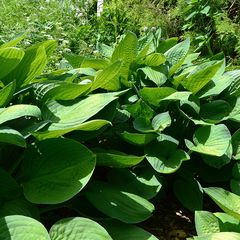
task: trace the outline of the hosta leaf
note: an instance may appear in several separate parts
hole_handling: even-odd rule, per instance
[[[231,111],[231,107],[229,103],[223,100],[216,100],[209,103],[203,104],[201,106],[200,115],[203,120],[212,123],[217,123],[221,121],[226,117],[228,116]]]
[[[240,196],[240,181],[235,179],[231,179],[230,184],[231,191],[236,194]]]
[[[100,181],[96,182],[95,180],[90,186],[86,194],[89,201],[99,210],[112,218],[117,219],[123,222],[128,223],[137,223],[145,220],[150,217],[154,209],[153,205],[145,199],[137,195],[119,190],[115,187]]]
[[[157,48],[157,52],[164,53],[176,45],[178,41],[178,38],[176,37],[172,37],[174,38],[169,38],[165,40],[160,40]]]
[[[220,226],[218,218],[212,213],[207,211],[196,211],[195,214],[195,223],[197,234],[201,236],[202,235],[207,234],[220,232]]]
[[[204,188],[204,192],[225,212],[230,215],[240,220],[240,196],[237,195],[221,188],[211,187],[209,188]]]
[[[38,210],[37,206],[31,203],[24,198],[20,197],[22,198],[16,198],[12,200],[8,201],[5,202],[0,208],[0,216],[2,217],[12,215],[21,215],[34,218],[35,219],[39,220],[40,218],[39,210]]]
[[[231,161],[232,157],[232,152],[233,152],[231,143],[230,143],[228,148],[226,152],[221,156],[216,156],[202,155],[202,157],[205,163],[209,165],[210,166],[217,168],[220,168],[227,164]]]
[[[158,107],[160,102],[165,98],[177,91],[176,90],[172,88],[168,87],[150,88],[152,87],[145,87],[139,91],[139,93],[142,99],[148,103],[149,104]]]
[[[88,58],[86,57],[73,54],[69,54],[65,53],[64,56],[73,68],[93,68],[99,70],[97,69],[102,69],[108,66],[110,61],[103,59]]]
[[[166,52],[164,54],[166,57],[170,65],[169,74],[172,75],[176,72],[178,68],[182,65],[186,57],[190,47],[190,40],[189,38],[184,41],[177,44],[171,48]]]
[[[189,98],[192,93],[191,92],[183,91],[181,92],[175,92],[172,94],[164,98],[163,100],[167,100],[178,101],[188,101]]]
[[[9,74],[12,70],[16,68],[17,66],[21,61],[25,54],[23,50],[21,49],[10,47],[8,48],[6,48],[0,49],[0,79],[4,78],[7,74]],[[3,82],[5,82],[4,80]]]
[[[152,133],[144,133],[146,134],[140,133],[133,133],[125,131],[121,133],[120,134],[121,138],[125,140],[127,142],[134,145],[138,146],[142,146],[147,144],[154,140],[157,136],[156,134]]]
[[[0,127],[0,142],[2,142],[19,146],[20,147],[26,147],[26,143],[24,138],[22,134],[15,130],[7,127]]]
[[[114,62],[120,60],[122,61],[122,65],[120,70],[119,72],[121,76],[127,80],[128,78],[130,66],[132,62],[136,59],[137,53],[137,48],[138,40],[135,34],[130,32],[127,32],[126,36],[124,37],[115,49],[112,55],[111,61]]]
[[[74,127],[74,125],[82,123],[95,115],[107,105],[111,102],[115,100],[122,92],[115,92],[111,93],[94,94],[82,99],[78,99],[73,101],[49,101],[45,106],[43,113],[43,118],[46,120],[50,120],[54,123],[53,126],[57,127],[58,124],[61,128],[68,127]]]
[[[233,134],[232,138],[233,154],[233,158],[237,160],[240,160],[240,129],[239,129]]]
[[[171,124],[171,118],[169,114],[169,112],[163,112],[165,113],[161,113],[155,116],[152,120],[152,126],[154,130],[163,131],[165,128],[170,126]]]
[[[163,54],[159,53],[154,53],[147,55],[141,62],[137,61],[141,64],[144,64],[150,67],[158,66],[162,64],[166,61],[166,57]]]
[[[36,134],[36,135],[49,136],[59,136],[73,130],[88,130],[89,126],[91,127],[90,129],[95,130],[100,128],[100,127],[109,123],[108,121],[100,120],[83,124],[87,120],[95,115],[99,112],[110,103],[114,101],[121,94],[125,92],[118,92],[98,94],[91,95],[85,98],[81,99],[77,99],[73,101],[56,101],[54,100],[47,102],[43,109],[43,118],[52,122],[47,129]]]
[[[16,82],[14,81],[10,83],[6,86],[5,86],[1,89],[0,90],[0,107],[4,107],[5,106],[10,102],[15,91],[16,86]]]
[[[22,60],[15,69],[6,76],[2,81],[6,84],[15,80],[16,78],[16,83],[17,87],[28,84],[29,83],[37,76],[41,74],[44,68],[47,63],[47,57],[45,49],[43,45],[39,45],[37,46],[28,48],[25,52],[25,54]]]
[[[147,35],[146,35],[139,39],[138,42],[137,51],[138,49],[138,59],[147,55],[147,54],[151,48],[153,39],[153,35],[151,34]]]
[[[150,106],[140,99],[141,100],[139,100],[133,104],[129,105],[127,105],[126,110],[130,113],[132,117],[136,119],[139,118],[150,119],[154,116],[154,112],[153,110]]]
[[[211,96],[216,96],[218,95],[226,89],[234,80],[232,77],[226,74],[222,75],[224,76],[214,78],[214,79],[207,84],[204,88],[199,91],[198,96],[200,96],[200,98],[203,98]]]
[[[240,221],[237,219],[228,214],[222,212],[218,212],[213,214],[218,218],[219,222],[219,224],[221,232],[240,232]]]
[[[191,178],[192,179],[177,179],[174,183],[174,192],[177,198],[182,204],[183,206],[193,212],[197,210],[198,210],[202,209],[203,203],[203,192],[201,187],[199,183],[195,179]]]
[[[106,166],[116,168],[122,168],[131,167],[138,164],[139,163],[145,158],[145,156],[141,156],[129,155],[122,152],[111,150],[98,149],[96,153],[97,161],[97,165],[104,166]]]
[[[98,49],[101,55],[107,58],[111,58],[112,54],[114,50],[113,48],[103,43],[100,43],[98,47]]]
[[[16,198],[20,196],[21,192],[21,188],[20,187],[13,177],[10,176],[10,174],[1,168],[0,169],[0,190],[1,188],[0,195],[0,206],[4,201],[8,201]]]
[[[100,225],[96,222],[90,219],[86,218],[79,217],[75,217],[73,218],[66,218],[59,221],[52,226],[49,233],[51,238],[51,240],[112,240],[112,239],[106,230]]]
[[[146,158],[151,165],[157,172],[167,174],[172,173],[179,169],[183,161],[188,160],[189,160],[189,157],[187,153],[182,150],[178,150],[177,148],[177,144],[171,140],[166,139],[162,139],[164,140],[155,141],[145,146],[145,154],[147,154]]]
[[[235,70],[233,71],[227,72],[226,75],[231,77],[233,80],[227,90],[228,94],[231,95],[239,97],[240,95],[240,70]]]
[[[135,240],[133,239],[140,240],[157,240],[157,238],[155,236],[141,228],[133,225],[125,224],[119,221],[106,221],[102,223],[101,223],[111,236],[114,240],[123,240],[130,239]]]
[[[205,235],[191,238],[188,239],[191,240],[189,239],[198,240],[227,240],[225,239],[230,240],[240,240],[240,233],[228,232],[221,232],[217,233],[209,234]]]
[[[111,184],[118,186],[118,188],[125,192],[127,192],[135,194],[149,200],[150,199],[156,196],[162,188],[163,184],[163,178],[151,167],[146,167],[144,168],[138,169],[130,171],[129,169],[114,169],[109,172],[107,176],[108,179]]]
[[[11,215],[13,216],[8,216],[1,218],[0,219],[0,239],[9,240],[37,240],[35,239],[42,240],[51,240],[46,229],[45,228],[41,223],[34,219],[29,217],[18,215]]]
[[[0,49],[9,47],[13,47],[15,46],[26,37],[27,33],[25,33],[21,35],[20,36],[13,39],[1,45],[0,44]]]
[[[15,119],[26,116],[29,116],[39,118],[41,117],[41,113],[40,109],[36,106],[23,104],[17,104],[19,105],[15,105],[5,108],[0,108],[0,124]]]
[[[88,182],[93,172],[95,165],[95,157],[93,153],[81,144],[72,140],[58,138],[60,139],[51,139],[40,142],[28,148],[25,153],[23,160],[23,175],[22,184],[25,196],[30,202],[42,204],[54,204],[66,201],[78,193]]]
[[[143,67],[145,68],[141,68],[138,70],[142,70],[146,76],[150,80],[155,83],[158,87],[164,84],[167,80],[167,78],[165,74],[161,72],[150,67]]]
[[[122,64],[121,61],[116,61],[116,62],[107,67],[102,70],[98,72],[94,80],[93,84],[91,88],[92,91],[96,89],[101,88],[109,90],[113,90],[118,89],[118,84],[112,88],[111,89],[112,83],[114,86],[114,79],[117,75],[118,74]]]
[[[78,97],[83,95],[91,88],[92,84],[93,83],[81,84],[82,83],[76,84],[77,83],[58,82],[54,81],[54,82],[50,81],[52,82],[43,81],[45,82],[38,83],[34,85],[34,91],[38,99],[40,99],[44,102],[50,99],[55,100],[72,100]]]
[[[50,138],[55,138],[61,136],[65,134],[76,130],[80,131],[85,131],[89,132],[90,131],[94,131],[98,130],[107,125],[111,124],[112,123],[106,120],[96,119],[97,120],[93,120],[78,124],[72,127],[59,128],[51,125],[46,131],[41,131],[33,133],[31,134],[34,136],[39,140],[41,141],[42,140]]]
[[[195,133],[193,138],[194,144],[188,140],[184,140],[188,148],[193,151],[208,155],[217,156],[221,156],[227,151],[231,139],[231,135],[228,129],[225,125],[221,124],[220,125],[204,126],[197,129]]]
[[[230,102],[231,108],[232,106],[232,111],[230,113],[228,117],[228,119],[238,122],[240,122],[240,97],[239,97],[235,99],[232,99]]]
[[[212,64],[208,63],[206,64],[204,63],[191,72],[187,77],[183,79],[181,83],[184,87],[186,89],[190,91],[194,94],[195,94],[201,90],[206,84],[210,82],[210,81],[215,75],[219,69],[222,65],[222,61]]]

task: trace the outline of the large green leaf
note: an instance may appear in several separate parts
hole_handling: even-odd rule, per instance
[[[158,141],[155,141],[147,145],[146,144],[145,151],[146,157],[148,161],[155,170],[160,173],[169,174],[174,172],[178,170],[180,167],[183,161],[187,160],[191,159],[190,158],[187,153],[182,150],[178,149],[177,150],[177,146],[176,142],[172,139],[167,137],[166,139],[164,136],[162,140],[161,137],[158,137]]]
[[[116,187],[106,183],[98,181],[93,181],[86,193],[86,195],[89,201],[99,210],[112,218],[117,219],[123,222],[128,223],[137,223],[145,220],[150,217],[154,209],[153,205],[145,199],[137,195],[130,193],[118,190]]]
[[[183,63],[186,57],[190,47],[190,40],[189,38],[184,41],[177,44],[171,48],[166,52],[164,54],[166,57],[170,65],[169,74],[172,75],[174,74]]]
[[[138,156],[125,154],[125,153],[113,150],[110,150],[98,149],[96,153],[97,161],[97,165],[110,167],[117,168],[122,168],[131,167],[138,164],[139,163],[146,157],[144,156]]]
[[[231,139],[231,135],[228,129],[225,125],[221,124],[217,125],[207,126],[205,126],[198,128],[195,133],[193,139],[194,144],[188,140],[184,140],[188,148],[193,151],[208,155],[217,156],[222,156],[227,150],[229,146]]]
[[[138,146],[142,146],[147,144],[154,140],[157,136],[157,134],[151,133],[133,133],[125,131],[121,133],[120,134],[121,138],[125,140],[127,142],[134,145]]]
[[[18,215],[11,215],[13,216],[8,216],[0,218],[0,239],[9,240],[37,240],[35,239],[42,240],[51,240],[46,229],[45,228],[41,223],[32,218],[24,216]]]
[[[137,53],[137,48],[138,40],[135,34],[130,32],[127,32],[126,36],[124,37],[115,49],[112,55],[111,61],[114,62],[120,60],[122,61],[122,65],[120,70],[119,72],[120,76],[121,76],[127,80],[128,78],[130,67],[130,66],[135,59],[136,59]]]
[[[166,61],[166,57],[163,54],[159,53],[152,53],[146,56],[140,61],[138,61],[139,64],[143,64],[149,66],[149,67],[153,67],[158,66],[162,64]]]
[[[190,239],[195,240],[240,240],[240,233],[228,232],[221,232],[217,233],[209,234],[205,235],[191,238],[186,239],[188,240],[192,240]]]
[[[129,169],[113,169],[108,173],[107,177],[110,183],[115,185],[123,191],[135,194],[149,200],[150,199],[156,196],[162,188],[163,179],[153,168],[149,166],[150,167],[138,168],[134,169],[130,171]]]
[[[72,100],[78,97],[86,94],[90,89],[92,85],[92,83],[81,84],[81,81],[79,84],[75,83],[71,83],[59,81],[45,81],[38,83],[34,84],[33,89],[34,87],[34,92],[37,98],[43,102],[44,102],[51,99],[54,100]]]
[[[0,107],[3,107],[7,105],[11,100],[15,91],[16,86],[16,82],[14,81],[10,83],[6,86],[5,86],[1,89],[0,90]]]
[[[192,71],[187,77],[183,79],[181,83],[184,87],[185,88],[195,94],[201,90],[206,84],[210,82],[217,72],[222,65],[222,61],[219,62],[215,63],[215,61],[212,65],[210,61],[210,63],[204,63]]]
[[[108,66],[109,64],[109,60],[101,59],[90,58],[73,54],[69,54],[65,53],[64,56],[73,68],[91,68],[98,69],[96,70],[102,69]]]
[[[212,213],[207,211],[196,211],[195,214],[195,223],[197,234],[201,236],[202,235],[207,234],[221,232],[218,218]]]
[[[146,67],[138,69],[144,72],[143,73],[147,76],[146,77],[153,82],[159,87],[164,84],[167,80],[167,78],[165,74],[158,70],[150,67]]]
[[[221,188],[211,187],[209,188],[204,188],[204,192],[225,212],[230,215],[240,220],[240,196],[237,195]]]
[[[25,54],[23,50],[21,49],[10,47],[8,48],[6,48],[0,49],[0,79],[4,78],[7,74],[9,74],[12,70],[16,68],[17,66],[21,61]]]
[[[88,182],[93,172],[95,165],[95,155],[83,145],[72,140],[58,138],[60,139],[50,139],[37,143],[26,150],[23,160],[23,173],[22,184],[25,196],[30,202],[44,204],[54,204],[63,202],[71,198],[79,192]]]
[[[4,170],[0,168],[0,190],[1,188],[0,195],[0,206],[4,201],[8,201],[17,198],[21,195],[21,189],[17,182],[16,182],[14,178],[11,177],[9,173]]]
[[[8,201],[7,201],[3,204],[0,207],[0,217],[2,217],[12,215],[21,215],[34,218],[34,219],[39,220],[40,218],[40,216],[39,211],[37,206],[31,203],[21,196],[22,197],[17,198],[16,196],[15,199]]]
[[[23,104],[19,104],[4,108],[0,108],[0,124],[15,119],[26,116],[29,116],[39,118],[41,117],[41,113],[40,109],[36,106]]]
[[[200,115],[203,120],[207,122],[213,123],[217,123],[222,121],[224,118],[228,116],[231,111],[231,107],[229,103],[223,100],[216,100],[209,103],[203,104],[201,106]]]
[[[237,160],[240,160],[240,129],[239,129],[233,134],[232,138],[233,154],[233,158]]]
[[[26,143],[24,138],[22,134],[15,130],[8,127],[0,127],[0,142],[2,142],[19,146],[20,147],[26,147]]]
[[[231,161],[232,157],[233,150],[232,148],[232,144],[230,143],[228,148],[225,153],[221,156],[214,156],[206,155],[202,155],[202,157],[205,163],[215,168],[220,168],[227,164]]]
[[[101,88],[109,90],[117,90],[119,89],[119,85],[117,81],[116,83],[114,78],[118,75],[116,74],[118,74],[122,64],[121,61],[116,61],[116,62],[107,67],[102,70],[98,72],[94,80],[93,84],[91,88],[92,91],[96,89]]]
[[[227,90],[228,94],[231,95],[239,97],[240,95],[240,70],[236,70],[228,72],[227,71],[226,75],[231,77],[233,80],[229,86]]]
[[[52,226],[49,233],[51,238],[51,240],[112,240],[111,236],[108,233],[103,227],[96,222],[90,219],[86,218],[79,217],[75,217],[73,218],[66,218],[59,221]]]
[[[124,240],[128,239],[135,240],[157,240],[157,238],[155,236],[141,228],[133,225],[125,224],[121,222],[117,221],[106,221],[102,223],[101,223],[111,236],[114,240]]]
[[[139,91],[139,93],[142,99],[148,103],[149,104],[158,107],[160,102],[167,97],[175,92],[176,92],[176,90],[172,88],[168,87],[163,87],[155,88],[149,87],[145,87]]]
[[[183,206],[193,212],[197,210],[203,209],[202,208],[203,204],[203,192],[201,187],[198,181],[192,178],[190,179],[185,178],[187,179],[180,178],[175,181],[173,186],[174,188],[174,192],[178,199],[182,204]]]
[[[25,54],[22,60],[15,69],[2,79],[3,83],[7,84],[15,80],[18,87],[25,85],[29,83],[37,76],[41,74],[44,68],[47,63],[47,57],[45,48],[43,42],[43,44],[28,48],[25,52]]]
[[[84,131],[88,132],[91,131],[95,131],[99,130],[103,127],[107,125],[111,125],[111,122],[110,122],[106,120],[99,119],[95,119],[95,120],[86,121],[86,122],[78,124],[72,127],[65,127],[61,128],[50,125],[50,127],[48,127],[46,131],[33,132],[32,135],[36,137],[39,141],[50,138],[55,138],[61,136],[65,134],[76,130],[80,131]],[[38,130],[37,128],[36,131]]]
[[[43,118],[52,122],[45,130],[35,134],[36,137],[42,135],[41,139],[55,136],[59,136],[68,132],[75,130],[88,130],[87,126],[93,130],[98,129],[104,125],[108,124],[109,122],[105,120],[94,121],[85,122],[85,121],[89,119],[95,115],[106,106],[117,98],[121,94],[125,92],[114,92],[112,93],[94,94],[82,99],[77,99],[73,101],[56,101],[54,100],[47,102],[43,109]]]
[[[219,224],[221,232],[240,232],[240,221],[232,216],[228,214],[222,212],[218,212],[213,214],[218,218],[219,222]]]
[[[10,47],[14,47],[21,41],[26,37],[27,33],[25,33],[21,35],[16,37],[16,38],[13,39],[1,45],[0,44],[0,49]]]

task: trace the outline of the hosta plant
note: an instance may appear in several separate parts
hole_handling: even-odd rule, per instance
[[[216,57],[206,62],[197,62],[198,54],[189,53],[190,39],[178,43],[178,38],[162,40],[160,30],[139,39],[129,31],[115,48],[104,45],[99,46],[101,58],[94,58],[65,54],[72,70],[60,70],[46,74],[42,72],[48,57],[54,49],[55,41],[50,41],[35,45],[25,50],[14,47],[21,38],[1,46],[0,53],[0,79],[1,83],[0,98],[0,143],[0,175],[1,179],[0,202],[0,236],[4,239],[35,239],[71,239],[88,240],[109,239],[118,240],[129,239],[152,240],[157,238],[137,225],[151,217],[154,212],[154,204],[160,201],[167,183],[169,191],[173,190],[180,202],[190,210],[201,210],[203,202],[203,189],[200,185],[215,182],[229,182],[232,177],[231,170],[235,161],[239,159],[239,122],[240,118],[239,99],[239,87],[240,71],[225,72],[225,60]]]

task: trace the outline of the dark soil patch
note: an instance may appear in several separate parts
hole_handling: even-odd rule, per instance
[[[182,240],[192,236],[196,235],[194,224],[194,214],[185,208],[177,201],[175,196],[169,194],[164,197],[159,203],[155,204],[156,209],[152,217],[146,221],[140,224],[143,228],[153,234],[161,240]]]

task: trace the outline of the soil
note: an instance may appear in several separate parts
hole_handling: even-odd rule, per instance
[[[160,203],[155,205],[156,209],[152,217],[146,221],[140,224],[141,227],[155,235],[160,240],[182,240],[195,235],[196,237],[196,232],[194,226],[194,214],[186,209],[178,202],[174,196],[170,195],[166,195],[161,201]]]

